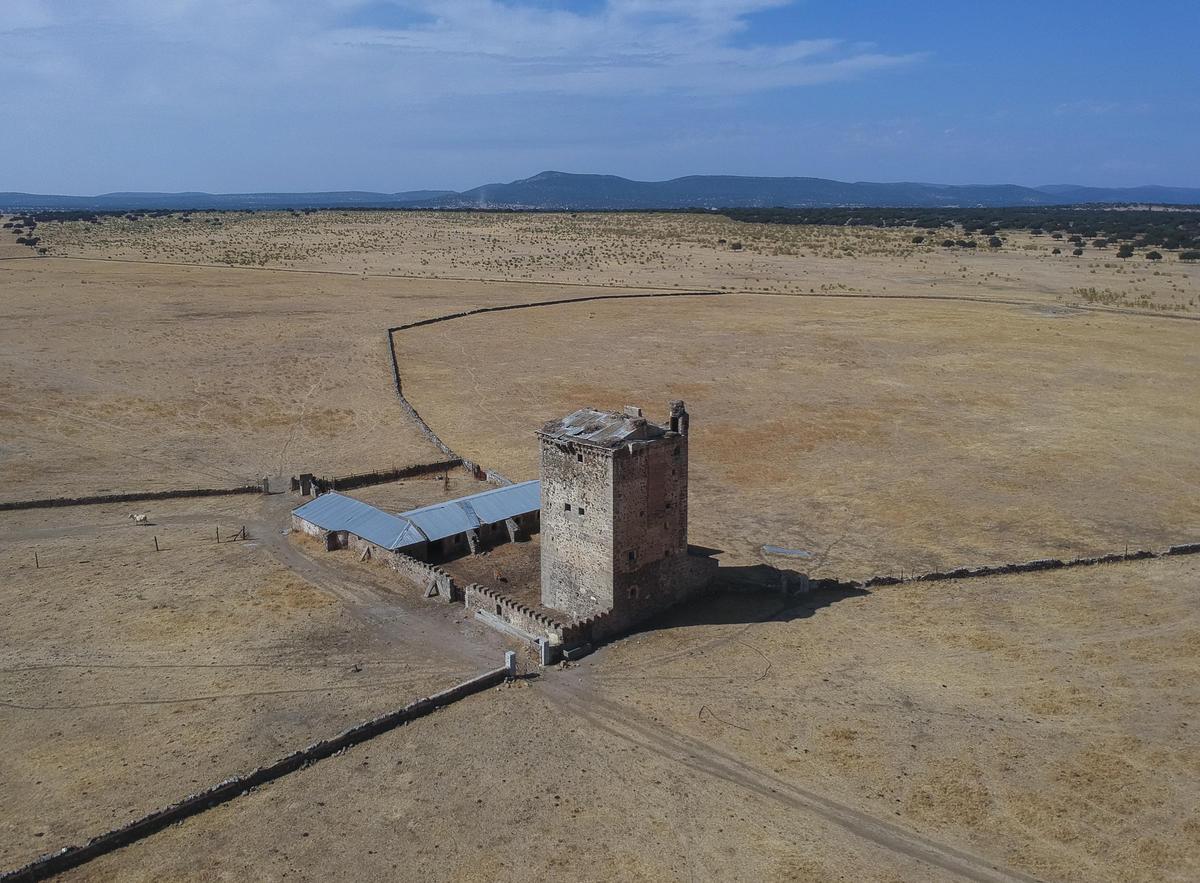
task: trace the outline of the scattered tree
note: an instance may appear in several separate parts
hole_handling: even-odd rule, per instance
[[[1077,257],[1082,256],[1085,251],[1081,248],[1076,247],[1073,251],[1072,254]]]

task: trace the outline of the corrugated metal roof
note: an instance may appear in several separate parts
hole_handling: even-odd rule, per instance
[[[454,500],[441,502],[405,512],[398,516],[412,522],[432,541],[479,528],[483,524],[501,522],[508,518],[538,510],[540,506],[540,481],[534,480],[481,492]]]
[[[356,499],[333,492],[324,494],[294,510],[294,514],[323,529],[334,531],[347,531],[389,550],[399,549],[422,542],[426,539],[414,524],[405,519],[385,512]]]
[[[532,480],[486,491],[462,499],[456,502],[468,504],[476,514],[481,524],[501,522],[507,518],[536,511],[540,509],[540,480]]]
[[[541,435],[606,447],[618,447],[627,441],[646,440],[662,437],[668,431],[663,427],[650,422],[643,417],[634,417],[624,414],[588,408],[583,408],[559,420],[548,422],[541,431]]]
[[[333,492],[324,494],[293,510],[294,514],[325,530],[349,532],[390,550],[404,548],[427,540],[434,541],[479,528],[482,524],[499,523],[508,518],[536,511],[540,509],[540,480],[533,480],[489,490],[454,500],[440,502],[396,515],[385,512],[359,500]]]

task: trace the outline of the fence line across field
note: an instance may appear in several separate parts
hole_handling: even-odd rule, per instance
[[[99,551],[96,546],[50,549],[38,545],[13,546],[0,554],[0,560],[20,567],[31,566],[35,569],[48,569],[53,567],[142,557],[149,555],[244,542],[251,539],[245,526],[226,529],[224,537],[218,524],[210,530],[205,529],[200,540],[196,537],[197,531],[188,531],[186,536],[172,536],[170,532],[154,533],[147,536],[144,532],[133,539],[104,543],[115,548]]]

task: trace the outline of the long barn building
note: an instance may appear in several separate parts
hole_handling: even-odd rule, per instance
[[[540,481],[533,480],[488,490],[457,499],[433,504],[397,514],[389,513],[356,499],[333,492],[324,494],[294,510],[292,514],[293,529],[325,540],[327,548],[345,548],[353,538],[364,540],[387,551],[399,551],[424,561],[440,561],[536,533],[540,530]]]

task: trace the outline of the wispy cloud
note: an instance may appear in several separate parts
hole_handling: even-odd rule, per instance
[[[781,0],[584,0],[568,4],[548,0],[31,0],[22,0],[0,16],[0,113],[11,141],[38,144],[38,161],[19,170],[24,187],[89,189],[89,180],[101,188],[200,187],[211,189],[383,186],[472,185],[493,177],[515,177],[549,166],[613,170],[617,159],[628,174],[664,166],[699,167],[688,141],[716,128],[745,126],[756,95],[791,90],[766,114],[788,120],[822,85],[868,78],[915,63],[920,57],[822,32],[803,33],[803,6],[796,8],[802,39],[756,43],[754,13],[789,4]],[[725,167],[727,157],[715,156],[702,167]]]
[[[321,0],[301,4],[274,0],[114,0],[86,5],[50,0],[13,16],[0,29],[0,64],[64,87],[135,89],[150,100],[176,82],[187,93],[196,83],[250,92],[291,85],[298,90],[380,90],[395,98],[416,100],[525,93],[594,96],[633,94],[735,94],[845,80],[913,62],[917,56],[891,53],[824,35],[780,46],[734,46],[732,40],[746,29],[745,15],[780,4],[779,0],[689,0],[614,0],[587,12],[492,0],[417,1],[392,3]],[[69,62],[30,67],[51,57]]]

